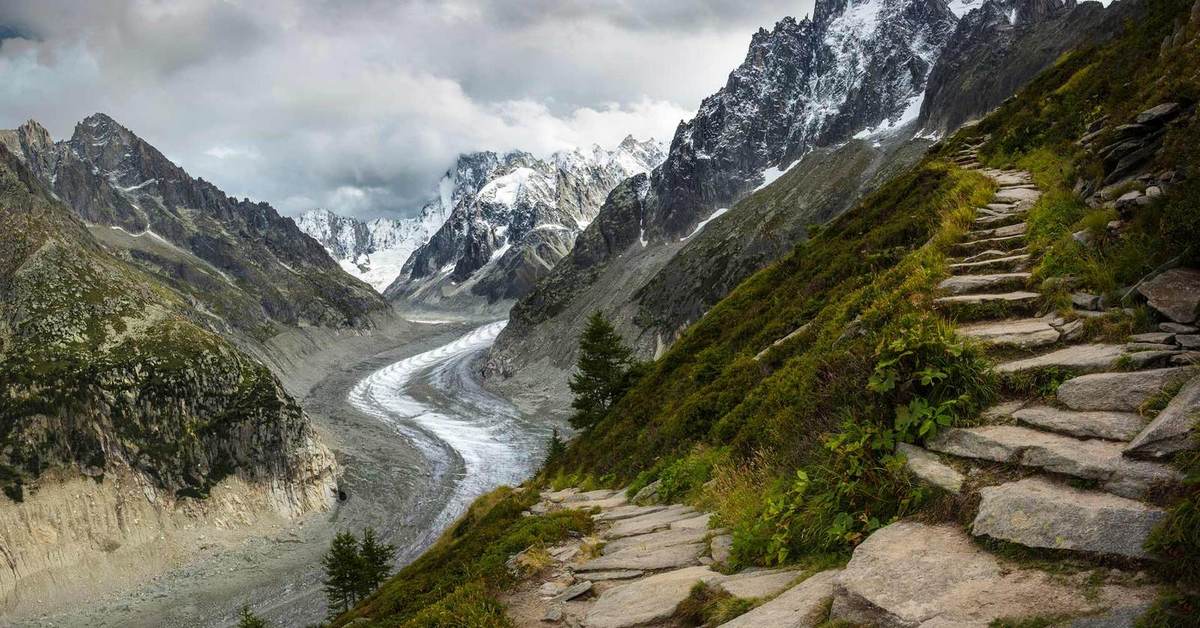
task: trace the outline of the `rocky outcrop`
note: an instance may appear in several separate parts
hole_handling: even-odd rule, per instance
[[[445,220],[448,210],[443,208],[439,197],[438,202],[427,203],[419,216],[403,219],[381,218],[365,221],[338,215],[328,210],[316,209],[308,211],[296,219],[297,226],[320,243],[346,272],[366,282],[381,293],[399,276],[405,261]]]
[[[267,204],[234,199],[207,181],[194,178],[145,141],[104,114],[94,114],[78,124],[70,140],[53,143],[45,129],[32,120],[15,131],[0,131],[4,144],[22,149],[14,154],[26,164],[39,180],[91,227],[95,237],[117,254],[158,276],[195,302],[198,316],[215,329],[260,341],[284,328],[300,325],[355,327],[366,325],[369,314],[387,307],[381,298],[364,284],[344,274],[322,247]]]
[[[629,136],[612,151],[594,145],[591,150],[562,151],[542,160],[520,150],[501,155],[487,151],[461,156],[455,168],[444,177],[442,187],[453,186],[453,193],[439,201],[446,220],[419,241],[394,282],[385,290],[387,298],[415,305],[463,305],[478,302],[509,302],[524,295],[568,253],[577,235],[593,220],[610,191],[626,178],[647,172],[659,164],[665,155],[655,141],[640,142]]]
[[[1032,77],[1055,61],[1059,56],[1083,42],[1099,41],[1117,31],[1109,25],[1116,24],[1118,9],[1106,10],[1100,3],[1071,0],[985,0],[963,16],[931,71],[918,122],[923,133],[941,135],[951,132],[967,121],[981,117],[1013,94]]]
[[[75,560],[92,560],[111,543],[149,543],[157,526],[184,525],[170,518],[193,509],[209,512],[206,499],[222,486],[246,486],[244,514],[256,509],[287,518],[328,506],[334,498],[335,464],[332,455],[318,442],[306,415],[268,369],[193,321],[190,301],[153,275],[108,253],[69,208],[51,197],[38,178],[15,156],[0,146],[0,290],[0,484],[6,496],[0,502],[9,572],[1,579],[9,596],[26,577],[49,577],[42,570],[69,569]],[[76,520],[85,504],[64,503],[54,496],[61,485],[81,480],[101,486],[91,494],[86,517],[97,516],[97,521]],[[125,532],[91,536],[115,517]]]

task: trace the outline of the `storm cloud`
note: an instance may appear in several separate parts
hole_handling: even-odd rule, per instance
[[[411,214],[458,152],[522,148],[539,154],[578,145],[613,145],[627,134],[667,139],[742,58],[752,32],[787,15],[807,15],[813,1],[651,0],[636,3],[618,0],[344,0],[126,0],[7,0],[0,4],[0,127],[13,127],[30,117],[44,123],[57,139],[69,136],[75,123],[96,110],[112,115],[193,174],[211,180],[231,194],[267,201],[288,214],[319,206],[364,217]]]

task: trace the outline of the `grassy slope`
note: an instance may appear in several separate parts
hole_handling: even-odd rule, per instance
[[[1193,115],[1173,125],[1157,167],[1178,169],[1183,182],[1131,220],[1120,238],[1106,236],[1097,247],[1082,248],[1070,236],[1084,227],[1101,233],[1111,211],[1089,209],[1070,191],[1078,178],[1093,179],[1100,173],[1096,161],[1073,143],[1092,122],[1108,114],[1115,125],[1162,101],[1196,102],[1200,59],[1194,39],[1162,55],[1159,46],[1186,19],[1192,0],[1143,1],[1139,18],[1128,22],[1124,33],[1105,46],[1069,54],[976,128],[965,130],[909,172],[898,176],[783,260],[751,277],[687,331],[598,426],[579,437],[540,477],[551,484],[618,485],[662,480],[665,493],[715,509],[722,523],[735,531],[735,557],[743,563],[792,562],[823,553],[845,554],[868,532],[896,517],[916,513],[945,517],[944,502],[912,484],[892,450],[897,440],[918,441],[928,436],[897,420],[924,401],[947,409],[946,422],[969,423],[998,386],[983,371],[987,357],[952,338],[944,315],[932,309],[933,288],[944,273],[947,247],[969,224],[975,206],[990,198],[992,184],[978,175],[953,168],[944,160],[967,140],[991,134],[982,154],[994,164],[1029,168],[1047,193],[1031,213],[1031,248],[1045,257],[1036,271],[1039,278],[1074,274],[1082,287],[1113,296],[1165,262],[1200,264],[1200,181],[1191,164],[1200,163],[1200,124]],[[1171,520],[1155,538],[1156,550],[1192,565],[1200,561],[1200,543],[1194,532],[1197,493],[1179,495]],[[1148,625],[1172,625],[1196,603],[1187,593],[1196,576],[1183,573],[1181,595],[1165,603]],[[1115,335],[1139,328],[1137,319],[1089,323],[1093,335]],[[932,366],[947,376],[924,385],[919,378]],[[1048,286],[1045,292],[1050,305],[1064,294]],[[808,325],[779,346],[772,343]],[[891,378],[900,383],[892,388],[878,384]]]

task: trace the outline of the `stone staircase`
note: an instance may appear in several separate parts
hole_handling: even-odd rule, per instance
[[[986,627],[998,619],[1051,618],[1054,626],[1130,626],[1148,608],[1158,591],[1143,569],[1151,560],[1142,545],[1166,513],[1153,499],[1182,478],[1164,459],[1190,445],[1192,419],[1200,408],[1200,378],[1195,367],[1200,338],[1192,324],[1164,323],[1159,332],[1135,335],[1122,344],[1082,342],[1084,318],[1099,315],[1099,298],[1075,294],[1076,312],[1042,314],[1043,296],[1029,289],[1033,260],[1026,246],[1026,216],[1041,194],[1028,173],[985,169],[978,164],[974,147],[956,155],[958,166],[980,170],[1000,186],[992,202],[978,209],[974,227],[959,245],[936,305],[959,322],[959,333],[991,347],[1003,360],[994,368],[1003,378],[1033,377],[1046,370],[1069,376],[1048,398],[1010,398],[985,412],[983,426],[946,429],[923,447],[899,445],[912,475],[959,498],[971,510],[969,527],[901,520],[875,532],[856,548],[847,566],[814,574],[791,570],[752,570],[730,575],[721,572],[733,540],[723,529],[708,529],[710,516],[682,505],[632,505],[617,491],[545,493],[535,512],[571,507],[596,508],[597,536],[549,549],[554,564],[542,571],[544,582],[527,582],[504,600],[515,625],[555,623],[593,628],[676,625],[675,613],[697,582],[755,602],[755,608],[723,625],[731,627],[812,627],[827,622],[900,627]],[[993,552],[981,538],[1051,552],[1049,561],[1071,560],[1070,566],[1052,571]],[[1182,387],[1152,422],[1140,413],[1147,401]]]

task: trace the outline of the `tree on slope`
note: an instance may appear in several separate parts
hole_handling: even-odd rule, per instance
[[[377,538],[373,528],[365,528],[363,535],[359,555],[361,559],[361,569],[358,593],[360,597],[366,597],[378,587],[391,574],[391,564],[395,554],[395,549],[393,545],[381,543]]]
[[[575,373],[570,380],[570,387],[575,396],[572,406],[576,411],[570,422],[573,426],[582,429],[592,426],[603,417],[609,408],[625,391],[630,383],[628,375],[633,364],[631,350],[624,344],[612,325],[597,310],[590,318],[580,340],[580,351]]]
[[[364,571],[364,562],[359,552],[358,542],[352,533],[344,532],[336,535],[322,561],[326,576],[324,587],[331,614],[335,616],[348,610],[355,603],[361,590],[360,579]]]

